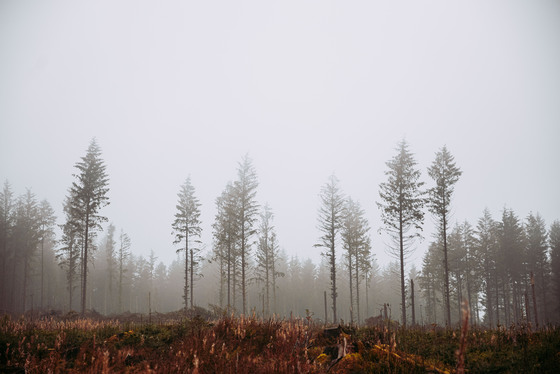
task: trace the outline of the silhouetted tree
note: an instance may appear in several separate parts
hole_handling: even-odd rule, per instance
[[[74,287],[75,288],[74,282],[77,280],[79,272],[80,254],[81,244],[83,240],[81,235],[83,232],[81,224],[81,218],[74,215],[78,212],[72,208],[73,197],[71,191],[68,197],[67,195],[63,206],[65,217],[65,223],[60,226],[62,230],[62,236],[59,242],[62,246],[56,250],[56,256],[59,266],[65,270],[66,274],[67,289],[69,294],[68,301],[68,308],[72,311]]]
[[[251,243],[251,238],[256,231],[253,227],[255,222],[259,207],[256,200],[256,196],[258,184],[256,173],[251,160],[247,154],[239,164],[237,172],[238,178],[234,185],[235,193],[238,200],[239,236],[241,263],[242,310],[245,315],[247,311],[247,279],[248,259],[250,255]]]
[[[279,249],[273,224],[273,214],[268,205],[265,205],[260,215],[261,220],[259,228],[256,257],[256,280],[263,284],[263,293],[265,300],[265,314],[270,315],[270,302],[272,293],[273,305],[275,304],[275,279],[284,275],[275,270],[279,255]]]
[[[322,186],[320,194],[321,204],[318,217],[318,227],[322,234],[316,247],[321,247],[326,250],[321,253],[327,260],[329,265],[332,307],[333,313],[333,322],[337,324],[337,287],[336,282],[337,278],[336,273],[336,241],[337,235],[342,225],[344,209],[344,199],[342,194],[338,185],[339,182],[335,175],[331,175],[328,182]]]
[[[481,218],[479,218],[475,234],[475,253],[479,260],[480,266],[475,272],[482,282],[484,296],[481,300],[485,308],[485,319],[488,326],[492,328],[496,326],[498,319],[497,313],[499,288],[498,284],[497,263],[498,240],[497,235],[497,224],[493,219],[488,209],[485,209]]]
[[[6,180],[4,184],[3,189],[0,193],[0,258],[2,262],[1,268],[2,270],[0,286],[1,291],[0,296],[0,310],[4,311],[8,309],[8,272],[10,260],[13,256],[13,249],[11,245],[11,240],[14,223],[14,209],[13,194],[9,182]],[[13,267],[11,271],[15,271]]]
[[[539,305],[538,310],[542,311],[545,323],[549,322],[548,307],[548,293],[550,278],[550,264],[548,258],[548,242],[546,226],[544,221],[538,213],[534,216],[531,212],[526,220],[525,229],[527,242],[526,253],[528,272],[533,272],[535,279],[535,287],[537,292],[536,297]],[[529,279],[526,273],[526,277],[525,285],[527,286]]]
[[[99,215],[99,210],[110,203],[107,194],[109,190],[108,185],[108,177],[105,171],[106,167],[101,157],[101,151],[94,138],[90,144],[85,155],[75,166],[79,173],[73,175],[77,180],[72,184],[71,191],[71,206],[74,211],[71,217],[82,221],[83,237],[83,248],[81,260],[82,271],[81,273],[82,283],[81,314],[85,313],[86,305],[88,264],[90,251],[93,250],[92,245],[97,230],[101,230],[101,223],[107,221],[106,217]]]
[[[359,288],[360,282],[369,269],[370,265],[370,240],[368,235],[369,229],[369,225],[365,217],[365,213],[358,203],[348,198],[345,205],[342,221],[341,232],[341,236],[346,257],[349,280],[350,302],[350,317],[351,323],[354,323],[354,311],[357,311],[357,322],[360,323],[360,295]],[[354,293],[356,297],[354,300]]]
[[[397,155],[386,163],[388,170],[384,173],[388,178],[387,182],[381,183],[379,194],[382,202],[376,203],[381,210],[381,219],[384,225],[384,230],[394,239],[393,253],[399,258],[401,278],[401,309],[402,323],[406,326],[406,290],[404,264],[405,258],[410,249],[410,245],[414,239],[420,237],[419,231],[421,231],[424,217],[423,209],[425,201],[421,189],[424,183],[419,181],[421,173],[415,168],[416,162],[412,154],[408,149],[408,145],[404,139],[397,145]]]
[[[54,227],[56,222],[56,218],[54,214],[54,211],[50,204],[47,200],[42,200],[39,206],[38,215],[39,234],[39,238],[41,249],[41,296],[40,303],[41,309],[45,308],[44,307],[44,260],[45,244],[50,241],[54,241]]]
[[[119,242],[117,254],[118,272],[118,309],[119,313],[123,313],[123,284],[124,276],[127,271],[126,264],[127,259],[130,257],[130,253],[131,241],[128,235],[121,229],[119,237]]]
[[[214,260],[219,262],[220,276],[220,305],[223,306],[224,298],[226,294],[228,309],[235,305],[235,294],[238,264],[239,222],[239,215],[238,202],[233,185],[229,183],[223,192],[216,200],[216,207],[217,211],[213,225],[214,249]]]
[[[450,211],[450,206],[451,196],[454,190],[454,186],[462,173],[455,163],[454,159],[445,146],[436,154],[436,158],[432,164],[428,169],[429,176],[435,181],[436,185],[429,189],[429,210],[438,218],[439,228],[442,237],[444,256],[445,288],[446,316],[448,326],[451,322],[450,307],[449,272],[448,258],[447,237],[447,229]]]
[[[560,320],[560,221],[556,220],[552,224],[549,231],[549,240],[551,263],[551,281],[552,287],[551,291],[554,299],[553,305],[555,313],[554,322],[559,324]]]
[[[105,298],[104,296],[105,314],[108,309],[113,312],[113,286],[115,278],[116,272],[116,251],[115,230],[116,230],[115,226],[111,223],[108,227],[104,245],[105,247],[105,251],[106,271],[104,279],[105,289],[104,287]]]
[[[196,249],[190,241],[200,236],[202,231],[200,217],[200,204],[198,198],[194,196],[195,191],[192,185],[189,177],[181,187],[178,197],[177,212],[175,215],[175,220],[172,225],[173,231],[175,234],[175,239],[174,244],[183,243],[183,247],[177,250],[178,253],[184,250],[185,254],[185,279],[184,294],[185,310],[189,305],[189,287],[193,287],[192,281],[194,277],[190,277],[191,283],[189,286],[189,270],[192,275],[194,265],[192,260],[193,256],[193,251]],[[193,306],[193,301],[191,296],[191,309]],[[189,269],[189,256],[191,265]]]
[[[522,314],[523,294],[523,290],[522,286],[527,272],[525,255],[525,241],[524,230],[517,217],[511,209],[504,209],[502,216],[502,221],[498,223],[499,252],[498,255],[500,259],[497,270],[501,278],[501,291],[503,300],[505,324],[519,323]]]
[[[438,309],[441,302],[441,297],[444,293],[443,251],[441,249],[441,240],[437,240],[429,245],[428,250],[424,255],[421,275],[418,282],[422,290],[423,297],[426,302],[425,306],[426,316],[429,323],[438,323]],[[445,315],[445,307],[442,314]],[[443,319],[445,322],[445,317]]]
[[[16,207],[16,214],[14,230],[14,247],[16,250],[16,255],[22,263],[23,267],[22,306],[21,311],[24,312],[27,310],[27,294],[30,275],[30,264],[40,242],[40,235],[39,218],[37,201],[34,194],[28,189],[25,195],[19,198]]]

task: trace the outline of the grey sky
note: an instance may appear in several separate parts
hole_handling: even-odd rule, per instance
[[[316,221],[320,187],[334,171],[345,193],[360,201],[370,219],[375,253],[384,263],[384,240],[379,236],[378,185],[384,180],[385,162],[393,156],[396,143],[405,136],[428,182],[426,170],[440,146],[446,144],[464,173],[457,186],[453,203],[454,219],[474,224],[486,206],[498,220],[505,205],[524,219],[531,210],[540,212],[548,224],[560,217],[560,2],[556,1],[362,1],[196,1],[0,1],[0,6],[0,178],[9,180],[17,194],[29,186],[39,197],[48,199],[62,220],[62,201],[72,181],[73,165],[83,156],[91,138],[96,136],[110,175],[111,205],[103,211],[118,228],[123,228],[132,237],[134,252],[146,255],[152,248],[165,263],[175,258],[171,228],[179,187],[190,173],[202,205],[204,227],[203,240],[210,249],[215,199],[235,176],[237,163],[246,152],[252,157],[259,179],[258,200],[273,208],[279,240],[289,255],[318,259]],[[428,214],[424,242],[418,245],[418,258],[427,245],[434,228]]]

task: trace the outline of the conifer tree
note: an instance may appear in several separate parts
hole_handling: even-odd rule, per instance
[[[199,241],[194,242],[195,238],[199,238],[202,230],[200,218],[200,204],[198,199],[195,195],[195,190],[190,181],[190,177],[188,177],[178,194],[179,199],[176,207],[177,211],[175,215],[175,220],[172,225],[173,231],[175,238],[174,244],[182,243],[183,247],[177,250],[178,253],[184,250],[185,254],[185,275],[184,296],[185,309],[189,308],[189,289],[193,287],[192,281],[194,277],[188,275],[194,271],[193,257],[194,259],[194,251],[199,249],[194,247],[194,243],[199,243]],[[190,306],[193,307],[193,301],[191,296],[190,301]]]
[[[225,189],[222,193],[216,200],[216,207],[217,211],[213,225],[214,249],[214,260],[218,261],[220,270],[220,302],[222,306],[225,301],[228,309],[235,307],[235,293],[237,276],[236,272],[238,268],[239,218],[238,200],[232,183],[228,183]]]
[[[238,165],[238,178],[234,185],[235,193],[238,202],[239,212],[239,242],[241,274],[242,300],[242,310],[243,314],[247,314],[247,290],[249,257],[251,248],[251,239],[256,231],[254,227],[259,207],[256,198],[257,189],[258,185],[257,176],[251,160],[247,154]]]
[[[528,271],[533,272],[537,293],[536,297],[545,323],[549,322],[548,303],[549,296],[548,293],[550,278],[550,265],[548,257],[548,235],[545,223],[540,214],[536,214],[530,213],[525,224],[525,229],[527,242],[526,253]]]
[[[276,270],[277,264],[279,260],[279,249],[275,229],[273,225],[273,220],[274,216],[269,206],[265,204],[260,215],[261,221],[259,227],[256,255],[256,280],[263,285],[263,294],[265,303],[265,314],[269,315],[271,311],[270,302],[272,298],[273,307],[275,303],[275,289],[276,279],[284,274]]]
[[[351,198],[348,198],[344,209],[341,230],[341,236],[347,264],[349,278],[350,300],[350,309],[351,323],[354,323],[354,311],[356,311],[357,318],[357,322],[360,323],[360,292],[359,288],[361,280],[369,270],[370,266],[370,250],[369,225],[365,217],[365,213],[358,202],[354,202]]]
[[[72,219],[80,220],[83,231],[83,238],[81,260],[81,313],[84,314],[86,309],[87,285],[88,266],[93,249],[93,240],[97,230],[101,230],[101,223],[107,221],[106,217],[99,215],[100,209],[109,204],[108,191],[108,177],[106,171],[106,166],[101,158],[101,151],[94,138],[90,143],[85,156],[74,166],[79,172],[73,176],[77,179],[72,185],[70,195],[71,197],[70,204],[73,211],[71,215]]]
[[[38,214],[39,236],[40,243],[41,249],[41,281],[40,304],[42,310],[44,307],[44,259],[45,246],[46,242],[50,241],[54,241],[54,229],[56,218],[54,214],[54,211],[50,204],[47,200],[42,200],[39,206]]]
[[[118,269],[118,309],[119,313],[123,312],[122,308],[123,302],[123,286],[124,276],[127,271],[126,266],[126,260],[130,257],[130,253],[131,241],[129,236],[121,229],[119,237],[119,243],[117,255]]]
[[[429,189],[429,209],[436,217],[438,221],[440,233],[442,237],[444,256],[445,286],[446,316],[446,322],[449,326],[451,321],[450,306],[449,273],[447,238],[447,232],[449,221],[451,196],[454,190],[454,186],[462,173],[455,163],[454,159],[445,146],[436,154],[436,158],[428,170],[429,176],[435,181],[436,185]]]
[[[17,255],[23,264],[22,306],[20,311],[25,312],[27,308],[28,285],[31,273],[31,261],[40,242],[40,233],[38,207],[37,201],[34,194],[28,189],[25,195],[19,198],[16,205],[16,214],[14,230],[14,247],[17,248]]]
[[[115,277],[116,269],[115,263],[116,259],[115,251],[116,253],[115,230],[116,230],[115,226],[111,222],[107,229],[107,234],[105,240],[105,250],[106,270],[105,289],[105,310],[110,309],[108,310],[113,311],[113,286]]]
[[[551,264],[551,283],[552,285],[551,290],[553,297],[553,301],[552,305],[555,317],[553,318],[553,322],[560,323],[560,221],[556,220],[552,224],[549,231],[549,240]]]
[[[13,193],[11,189],[10,183],[6,180],[4,184],[3,189],[0,193],[0,258],[2,262],[1,268],[0,285],[0,310],[8,310],[8,270],[10,255],[12,250],[10,244],[13,228],[13,222],[14,216],[13,212],[14,206],[13,197]]]
[[[481,266],[474,272],[482,280],[484,296],[482,302],[485,308],[485,319],[488,326],[492,328],[496,326],[498,307],[496,300],[498,296],[498,281],[496,269],[497,253],[498,244],[496,232],[497,224],[493,219],[488,209],[484,209],[482,217],[478,221],[475,236],[475,252]]]
[[[66,197],[63,207],[65,218],[65,223],[60,226],[62,230],[62,236],[59,242],[62,246],[56,250],[56,256],[59,266],[65,269],[68,294],[68,308],[72,311],[74,287],[76,287],[74,282],[77,280],[79,272],[80,256],[80,252],[82,240],[81,236],[83,232],[80,218],[75,216],[76,210],[72,209],[72,202],[73,198],[70,191],[70,195]]]
[[[321,188],[320,196],[321,202],[318,218],[318,227],[322,235],[319,239],[319,243],[314,246],[325,248],[322,254],[327,260],[329,266],[330,276],[330,288],[333,316],[333,323],[338,323],[337,308],[337,290],[336,245],[337,237],[341,227],[344,208],[344,199],[342,194],[338,185],[338,180],[334,174],[329,177],[329,181]]]
[[[398,257],[400,265],[401,291],[401,311],[402,323],[406,326],[406,291],[404,262],[411,249],[410,246],[414,240],[420,236],[419,231],[421,231],[424,217],[423,209],[425,201],[421,188],[424,183],[419,181],[421,173],[415,168],[416,164],[413,155],[408,149],[407,141],[403,140],[397,145],[397,154],[386,163],[388,169],[385,174],[389,180],[380,184],[379,194],[381,199],[377,204],[381,211],[381,219],[384,225],[384,230],[392,237],[394,245],[392,247],[393,254]]]

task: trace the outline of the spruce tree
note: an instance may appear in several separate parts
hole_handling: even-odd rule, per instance
[[[527,242],[526,253],[527,264],[529,272],[533,272],[537,293],[536,297],[545,323],[549,322],[549,312],[548,302],[549,296],[548,292],[550,279],[550,265],[548,257],[548,242],[546,226],[544,221],[539,214],[530,213],[525,224],[525,229]]]
[[[328,182],[322,187],[320,192],[321,206],[319,210],[318,221],[318,227],[322,234],[316,247],[323,247],[325,250],[322,254],[327,260],[329,266],[330,276],[330,287],[333,315],[333,323],[337,323],[337,286],[336,245],[337,237],[342,224],[344,209],[344,199],[342,194],[338,185],[338,180],[335,175],[331,175]]]
[[[123,312],[122,307],[123,296],[122,296],[124,276],[127,271],[126,264],[127,259],[130,257],[130,253],[131,241],[129,236],[121,229],[119,237],[119,244],[117,253],[118,271],[118,312],[121,313]]]
[[[549,231],[549,240],[551,264],[551,292],[553,296],[553,301],[552,305],[555,317],[553,318],[553,322],[560,323],[560,221],[556,220],[552,224]]]
[[[202,229],[200,218],[200,204],[198,198],[195,197],[195,190],[192,185],[189,177],[182,186],[178,195],[179,199],[176,207],[177,211],[175,215],[175,220],[172,225],[173,231],[175,238],[174,244],[182,243],[182,247],[176,251],[178,252],[185,251],[185,276],[184,295],[185,309],[189,308],[189,289],[192,289],[194,277],[188,275],[194,271],[194,264],[192,263],[194,258],[194,251],[199,249],[193,246],[194,238],[200,237]],[[193,307],[192,293],[191,292],[190,302]]]
[[[462,173],[455,163],[454,159],[445,146],[436,154],[436,158],[428,170],[429,176],[435,181],[436,185],[429,189],[429,209],[434,215],[438,221],[440,233],[442,238],[444,255],[445,287],[446,317],[446,322],[449,326],[451,321],[450,306],[449,273],[447,238],[447,232],[449,221],[451,196],[454,190],[454,186]]]
[[[238,201],[239,213],[239,245],[241,265],[242,309],[244,316],[247,312],[247,293],[249,256],[251,251],[251,238],[255,233],[254,224],[256,220],[259,206],[256,200],[256,196],[258,184],[256,173],[251,160],[247,154],[238,165],[238,178],[234,185],[236,197]]]
[[[88,265],[91,260],[90,256],[90,252],[94,249],[93,242],[97,230],[101,230],[101,223],[107,221],[107,218],[99,214],[100,209],[109,204],[108,191],[108,177],[106,171],[106,166],[101,158],[101,151],[94,138],[90,143],[85,156],[74,166],[79,172],[73,176],[77,179],[72,185],[70,192],[71,197],[70,204],[73,211],[71,215],[72,219],[80,220],[83,231],[83,238],[81,258],[81,313],[84,314],[86,309],[87,285]]]
[[[45,308],[44,307],[44,258],[45,246],[46,242],[50,241],[54,241],[54,228],[56,220],[53,209],[50,204],[47,200],[42,200],[39,206],[38,211],[39,217],[38,215],[39,223],[38,221],[39,229],[39,237],[41,249],[41,285],[40,300],[41,309]]]
[[[381,219],[384,225],[384,230],[392,237],[394,245],[391,249],[398,258],[400,263],[401,297],[401,309],[402,323],[406,326],[406,292],[404,262],[411,249],[411,245],[416,238],[420,237],[424,216],[423,208],[425,200],[421,189],[424,183],[419,181],[421,173],[415,168],[416,164],[413,155],[408,149],[407,141],[403,140],[397,145],[397,154],[386,163],[388,169],[385,174],[389,180],[380,184],[380,189],[379,193],[381,201],[377,203],[381,211]]]

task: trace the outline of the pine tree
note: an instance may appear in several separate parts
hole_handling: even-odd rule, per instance
[[[116,244],[114,236],[116,230],[115,226],[111,223],[108,227],[106,236],[105,241],[105,256],[106,264],[105,295],[105,313],[107,313],[107,307],[112,313],[113,309],[113,287],[116,270],[115,261],[116,263],[116,254],[115,256],[116,248]]]
[[[498,305],[497,301],[499,288],[497,282],[497,277],[496,266],[498,245],[496,232],[497,224],[493,219],[488,209],[485,209],[481,218],[479,218],[475,234],[475,252],[481,266],[475,270],[475,275],[479,277],[482,283],[484,296],[481,301],[485,308],[485,318],[487,325],[491,328],[495,327],[498,320]]]
[[[553,322],[558,323],[560,322],[560,221],[556,220],[552,224],[549,231],[549,240],[551,264],[551,292],[554,300],[552,304],[555,312]]]
[[[53,209],[50,204],[47,200],[42,200],[40,204],[38,213],[39,237],[41,249],[41,284],[40,301],[41,309],[45,308],[44,307],[44,262],[45,242],[54,241],[54,228],[56,220]]]
[[[234,185],[236,196],[238,200],[239,213],[239,244],[241,267],[242,307],[242,311],[244,315],[247,313],[247,292],[248,270],[249,259],[251,248],[251,239],[256,231],[253,227],[255,222],[259,207],[256,200],[256,196],[258,184],[256,173],[251,160],[247,154],[239,164],[237,172],[238,178]]]
[[[548,291],[550,279],[550,264],[548,258],[548,242],[546,226],[544,221],[538,213],[534,215],[530,212],[526,222],[525,229],[527,241],[526,254],[528,271],[534,273],[535,286],[537,293],[536,297],[545,323],[549,323],[548,306],[548,300],[549,298]]]
[[[119,313],[122,313],[123,297],[122,295],[123,291],[123,287],[124,275],[127,271],[126,266],[126,262],[130,255],[130,237],[121,228],[121,232],[119,236],[119,248],[117,254],[117,260],[119,268],[119,277],[118,281],[119,291]]]
[[[263,285],[263,294],[265,303],[265,315],[269,315],[271,311],[270,304],[271,297],[274,305],[275,298],[271,295],[275,293],[275,279],[281,275],[276,270],[276,264],[278,260],[279,253],[279,249],[273,224],[273,214],[268,205],[265,205],[260,215],[261,219],[257,244],[256,259],[256,280]]]
[[[439,228],[442,237],[444,256],[445,286],[446,316],[447,320],[446,322],[449,326],[451,319],[450,310],[449,270],[448,258],[447,237],[447,227],[449,222],[450,206],[451,196],[454,190],[454,186],[463,172],[455,165],[454,158],[448,151],[445,145],[440,151],[436,153],[436,158],[432,164],[428,169],[429,176],[435,181],[436,185],[429,190],[429,210],[438,218]]]
[[[341,232],[341,236],[346,259],[349,278],[351,323],[354,323],[354,311],[357,311],[357,320],[360,324],[360,295],[359,288],[360,282],[369,269],[370,265],[370,240],[368,235],[369,229],[369,225],[365,217],[365,213],[358,202],[354,202],[351,198],[347,198],[342,221]],[[354,293],[356,297],[354,300]]]
[[[5,311],[8,309],[8,269],[12,251],[10,243],[14,224],[14,211],[13,192],[11,191],[11,187],[8,181],[6,179],[3,189],[0,193],[0,258],[2,262],[1,268],[0,287],[0,310]]]
[[[410,252],[410,246],[414,240],[420,236],[419,231],[421,231],[424,217],[423,209],[425,201],[421,188],[424,183],[419,181],[420,171],[415,168],[416,162],[408,149],[408,145],[404,139],[398,144],[396,156],[386,163],[388,169],[385,173],[388,178],[387,182],[381,183],[379,194],[382,202],[376,203],[381,210],[381,219],[384,225],[384,229],[394,240],[393,252],[398,258],[400,262],[401,286],[401,309],[402,323],[406,326],[406,292],[404,262],[406,257]]]
[[[69,294],[68,301],[68,308],[72,311],[73,299],[73,295],[75,286],[74,282],[77,280],[79,272],[80,249],[82,240],[81,235],[83,232],[80,219],[74,215],[76,210],[72,208],[72,203],[73,197],[71,191],[69,196],[66,197],[63,207],[66,219],[64,224],[60,226],[62,230],[62,236],[59,242],[62,246],[56,250],[56,258],[60,267],[62,267],[66,272],[67,289]]]
[[[498,273],[501,279],[501,291],[503,300],[505,324],[519,323],[521,318],[523,299],[522,295],[523,285],[527,272],[525,255],[525,237],[523,228],[518,218],[511,209],[504,209],[502,216],[502,220],[498,225],[499,250],[498,257]]]
[[[38,206],[37,201],[34,194],[28,189],[25,195],[19,198],[16,207],[16,214],[14,230],[14,246],[17,250],[16,255],[22,263],[23,267],[22,305],[21,312],[25,312],[27,308],[28,285],[30,276],[30,267],[32,259],[40,242],[40,232]]]
[[[316,247],[321,247],[326,250],[321,254],[326,258],[329,265],[330,275],[331,296],[333,315],[333,323],[337,323],[337,286],[336,282],[337,278],[336,257],[336,245],[337,235],[341,228],[344,209],[344,199],[340,191],[338,184],[338,179],[332,174],[327,183],[321,189],[320,197],[321,201],[321,206],[319,210],[318,223],[318,227],[322,234]]]
[[[121,229],[119,237],[119,243],[117,256],[118,268],[118,309],[119,313],[123,312],[122,304],[123,306],[123,284],[124,276],[127,271],[126,266],[126,260],[130,257],[130,253],[131,241],[128,235]]]
[[[227,300],[227,308],[229,309],[235,306],[235,294],[231,295],[235,289],[235,281],[237,278],[235,272],[238,259],[239,223],[239,216],[238,201],[233,184],[229,183],[221,195],[216,200],[216,207],[217,211],[213,225],[214,249],[214,260],[219,262],[220,272],[220,289],[221,295],[220,300],[222,307],[225,297]]]
[[[202,231],[200,217],[200,204],[198,198],[195,197],[195,190],[192,185],[189,177],[182,186],[178,194],[179,200],[176,206],[177,212],[175,215],[175,220],[172,225],[173,231],[175,238],[174,244],[182,243],[183,247],[177,250],[178,253],[184,250],[185,254],[185,275],[184,296],[185,309],[189,308],[189,288],[193,287],[192,281],[193,277],[189,278],[189,272],[192,273],[194,266],[192,262],[194,250],[199,250],[193,246],[194,238],[200,237]],[[191,296],[191,309],[193,305],[193,301]],[[189,280],[191,280],[191,284],[189,286]],[[189,262],[191,263],[190,269]]]
[[[81,313],[84,314],[86,309],[87,283],[88,267],[90,259],[90,252],[94,249],[92,244],[97,230],[101,230],[101,223],[107,221],[106,217],[99,215],[99,210],[109,204],[108,191],[108,177],[106,171],[106,167],[101,157],[101,151],[94,138],[90,144],[85,155],[75,166],[79,173],[73,175],[77,180],[72,184],[71,191],[71,205],[73,210],[72,217],[73,218],[82,220],[83,238],[83,249],[81,257],[81,283],[82,287],[81,300]]]
[[[442,288],[444,278],[443,263],[443,252],[441,249],[441,241],[439,240],[430,244],[423,258],[423,262],[421,275],[419,278],[419,284],[422,290],[423,296],[426,302],[425,309],[428,322],[433,323],[438,323],[438,306],[441,301],[440,296],[444,293]]]

